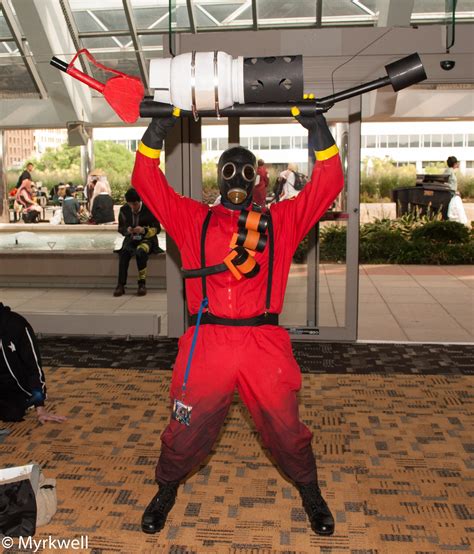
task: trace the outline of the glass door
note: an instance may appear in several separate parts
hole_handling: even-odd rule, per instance
[[[357,340],[358,277],[359,198],[360,144],[360,98],[351,99],[349,121],[345,123],[338,123],[330,128],[339,147],[345,178],[344,189],[317,225],[300,244],[290,271],[284,306],[280,321],[289,331],[293,340],[336,340],[353,341]]]

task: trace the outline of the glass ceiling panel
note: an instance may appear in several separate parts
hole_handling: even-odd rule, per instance
[[[303,25],[314,25],[316,21],[316,2],[313,0],[300,0],[296,2],[292,0],[257,0],[257,6],[258,22],[260,26],[271,25],[282,25],[286,26]]]
[[[147,50],[149,52],[148,57],[159,57],[162,55],[159,53],[163,48],[163,44],[164,40],[168,40],[166,35],[141,35],[138,37],[141,47],[145,54],[147,54]]]
[[[106,30],[127,30],[128,26],[121,0],[69,0],[70,5],[79,33],[86,32]]]
[[[12,58],[4,58],[0,57],[0,98],[6,99],[25,98],[38,98],[39,95],[31,78],[26,68],[23,64],[12,63]]]
[[[375,21],[376,17],[376,0],[324,0],[322,11],[322,24],[333,24],[338,22],[343,23],[362,23]]]
[[[203,2],[195,2],[195,4],[201,5],[206,11],[209,14],[222,25],[234,25],[238,22],[236,20],[240,13],[250,8],[250,18],[251,16],[251,10],[250,3],[246,0],[242,0],[239,2],[235,0],[231,2],[221,2],[212,4]]]
[[[20,55],[20,54],[15,42],[6,41],[0,43],[0,54],[1,54],[16,55],[14,54]]]
[[[120,48],[133,48],[131,36],[125,35],[126,36],[100,37],[86,37],[82,38],[82,42],[85,48],[89,49],[92,53],[96,49],[106,49],[108,50]]]
[[[135,54],[133,51],[129,52],[125,52],[121,51],[104,53],[98,52],[94,52],[94,58],[102,64],[113,69],[120,71],[129,75],[133,75],[141,78],[140,72]],[[109,79],[114,76],[112,73],[104,71],[91,64],[90,66],[94,77],[98,80],[104,83]],[[148,63],[146,71],[148,72]]]
[[[11,38],[12,36],[9,28],[3,15],[3,14],[0,13],[0,37],[3,38]]]
[[[168,16],[168,12],[169,0],[131,0],[132,9],[135,20],[137,30],[155,29],[160,30],[167,31],[169,23]],[[173,23],[176,22],[176,27],[180,30],[188,30],[190,26],[187,8],[186,4],[186,0],[174,0],[176,7],[173,17]]]
[[[444,23],[446,20],[446,4],[445,0],[415,0],[411,20],[412,23]],[[456,22],[460,23],[464,21],[472,21],[474,18],[474,0],[458,0],[456,6]]]

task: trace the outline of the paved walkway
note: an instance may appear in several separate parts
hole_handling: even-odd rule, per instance
[[[467,266],[442,266],[363,265],[360,270],[359,319],[358,340],[437,342],[472,342],[474,338],[474,269]],[[167,334],[167,303],[165,290],[151,290],[145,298],[136,298],[134,287],[129,287],[129,294],[115,299],[109,289],[0,288],[0,300],[31,319],[38,332],[105,334],[112,334],[120,329],[125,334]],[[320,277],[320,326],[344,326],[345,265],[322,263]],[[290,273],[285,304],[281,320],[283,325],[304,325],[306,321],[306,265],[294,265]],[[158,329],[157,316],[161,322]]]

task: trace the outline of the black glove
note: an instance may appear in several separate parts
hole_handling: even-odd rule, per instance
[[[296,107],[292,107],[291,113],[300,124],[309,131],[309,147],[317,153],[326,151],[330,148],[332,153],[330,157],[338,152],[338,150],[333,137],[330,131],[324,116],[321,113],[317,113],[313,116],[304,116],[300,114],[300,110]]]
[[[171,116],[164,118],[153,118],[142,138],[142,143],[149,148],[156,150],[161,150],[163,146],[163,142],[169,129],[173,127],[180,115],[180,108],[174,108]]]

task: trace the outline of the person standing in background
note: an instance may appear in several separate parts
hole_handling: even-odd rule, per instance
[[[457,176],[455,170],[459,168],[459,162],[455,156],[450,156],[447,160],[447,167],[444,173],[449,175],[448,183],[450,188],[454,193],[458,193],[458,189]]]
[[[253,202],[257,204],[261,207],[265,207],[266,203],[267,190],[269,182],[269,175],[263,159],[259,159],[257,163],[257,174],[255,187],[253,193]]]
[[[32,172],[34,167],[33,163],[29,162],[26,166],[26,168],[21,174],[19,177],[16,188],[19,189],[22,183],[25,179],[32,180],[31,172]]]

